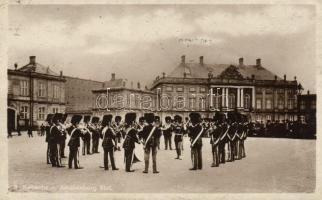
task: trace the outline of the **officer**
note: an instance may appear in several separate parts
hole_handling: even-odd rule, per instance
[[[162,126],[161,130],[162,130],[164,138],[165,146],[165,150],[167,150],[169,146],[170,151],[171,149],[172,151],[172,135],[173,125],[171,123],[171,118],[170,116],[166,116],[165,118],[165,122],[164,126]]]
[[[70,170],[72,168],[72,164],[74,161],[74,168],[77,169],[82,169],[84,168],[79,165],[79,156],[80,138],[84,138],[84,134],[78,127],[78,126],[82,118],[82,116],[80,115],[73,115],[71,119],[71,126],[67,128],[68,136],[69,134],[70,138],[68,142],[69,150],[70,150],[68,164]]]
[[[91,133],[88,128],[88,124],[91,118],[91,116],[87,115],[88,116],[84,116],[84,121],[83,119],[84,124],[85,128],[84,126],[85,129],[83,129],[85,134],[84,133],[83,146],[82,152],[84,156],[86,154],[91,155],[90,149],[91,137]]]
[[[104,169],[106,170],[110,169],[108,167],[108,157],[110,157],[111,167],[112,165],[112,170],[118,170],[115,165],[114,155],[114,151],[116,146],[115,140],[116,136],[112,128],[111,127],[111,121],[113,116],[111,115],[104,115],[102,121],[102,128],[100,137],[102,138],[102,145],[104,152]]]
[[[133,172],[135,171],[130,169],[134,158],[134,154],[135,144],[136,143],[140,144],[139,140],[137,136],[137,130],[134,128],[135,124],[136,117],[136,113],[127,113],[125,116],[125,127],[126,129],[125,133],[126,133],[124,138],[123,147],[125,151],[124,150],[125,169],[126,172]]]
[[[181,160],[180,155],[181,157],[181,150],[183,138],[184,130],[184,128],[182,124],[182,117],[178,115],[175,115],[174,118],[173,133],[174,131],[174,139],[175,145],[177,156],[175,159],[177,159]]]
[[[154,126],[157,126],[155,127],[161,131],[160,133],[160,137],[161,137],[162,133],[161,129],[162,125],[160,119],[160,117],[159,116],[155,116],[155,121]],[[158,150],[160,150],[160,138],[158,140]]]
[[[47,143],[47,156],[46,154],[47,160],[47,164],[51,164],[51,155],[50,150],[51,146],[50,131],[51,127],[53,124],[52,125],[52,120],[53,114],[48,114],[46,120],[45,132],[46,132],[45,140]]]
[[[237,125],[236,118],[237,114],[235,113],[228,113],[228,119],[231,127],[228,132],[227,134],[229,139],[228,144],[228,162],[233,162],[235,159],[235,138],[237,134],[237,129],[238,123]]]
[[[248,116],[243,115],[243,119],[242,117],[243,123],[243,131],[240,142],[240,155],[241,153],[240,157],[243,158],[245,158],[246,157],[245,148],[244,144],[246,139],[247,139],[247,136],[250,129],[251,123],[248,122],[247,117]]]
[[[190,137],[191,143],[191,155],[193,166],[193,167],[189,169],[192,170],[202,169],[202,135],[204,131],[204,130],[200,123],[201,121],[201,117],[199,113],[193,112],[189,114],[189,117],[191,122],[191,126],[188,127],[188,136]]]
[[[149,163],[150,152],[152,152],[153,168],[153,173],[160,173],[157,170],[156,155],[157,157],[157,148],[160,136],[161,136],[161,129],[153,124],[155,121],[155,117],[153,113],[145,113],[144,117],[147,123],[147,124],[143,129],[139,136],[143,141],[144,156],[145,164],[145,169],[142,173],[148,173]]]
[[[61,156],[61,158],[66,158],[65,153],[66,140],[67,132],[65,129],[65,125],[64,125],[67,118],[68,114],[63,114],[62,117],[60,125],[60,129],[62,133],[60,140],[60,147],[59,151]]]
[[[92,133],[92,151],[93,155],[95,153],[99,153],[98,151],[99,141],[100,135],[98,126],[99,118],[100,117],[92,117],[91,124],[92,122],[93,126],[90,126],[89,129]]]

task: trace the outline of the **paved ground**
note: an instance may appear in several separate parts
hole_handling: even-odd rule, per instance
[[[116,152],[116,163],[120,171],[105,171],[99,167],[103,160],[102,148],[100,154],[80,157],[80,164],[86,168],[79,170],[70,170],[66,168],[53,168],[45,163],[46,147],[45,138],[37,136],[30,138],[24,136],[9,138],[9,190],[23,192],[79,192],[135,192],[166,193],[223,192],[228,193],[251,192],[313,192],[315,188],[315,140],[272,139],[268,138],[249,138],[246,142],[246,151],[247,155],[245,159],[222,165],[218,168],[211,168],[211,153],[208,139],[204,139],[203,158],[204,169],[200,171],[188,171],[191,166],[189,143],[185,137],[184,155],[183,160],[175,160],[175,151],[165,151],[162,144],[161,149],[158,153],[158,168],[161,174],[143,174],[144,162],[136,163],[133,167],[136,171],[132,173],[124,173],[123,152]],[[136,151],[139,158],[143,159],[142,146],[137,146]]]

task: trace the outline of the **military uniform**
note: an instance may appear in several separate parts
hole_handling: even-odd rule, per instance
[[[222,129],[219,143],[219,159],[220,163],[225,163],[226,161],[226,151],[225,147],[229,140],[228,136],[227,134],[230,128],[230,125],[224,122],[224,123],[221,124]]]
[[[93,122],[91,123],[95,125],[93,127],[89,127],[89,129],[92,133],[92,153],[99,153],[98,150],[100,134],[99,130],[97,126],[97,124],[99,120],[99,118],[97,117],[93,117],[91,122]]]
[[[169,149],[168,148],[168,146],[171,151],[172,149],[172,135],[173,127],[171,123],[170,124],[171,118],[172,117],[167,116],[165,120],[166,122],[162,129],[163,134],[164,138],[165,146],[165,150]]]
[[[53,114],[48,114],[46,120],[47,123],[45,127],[45,140],[47,144],[46,158],[47,164],[51,164],[51,155],[50,150],[51,146],[50,133],[50,128],[52,124],[51,119],[52,121]]]
[[[124,138],[123,147],[125,151],[124,152],[125,170],[127,172],[133,172],[135,171],[130,169],[133,162],[134,156],[135,143],[139,143],[139,141],[137,135],[137,130],[132,127],[133,123],[134,124],[136,117],[136,113],[127,113],[125,116],[125,121],[128,127]]]
[[[122,136],[124,139],[125,135],[124,131],[122,131],[122,127],[121,120],[122,120],[121,116],[116,116],[115,118],[115,122],[112,127],[113,128],[116,135],[115,141],[117,142],[115,143],[121,144],[121,140]],[[117,148],[120,152],[120,145],[117,145]]]
[[[104,152],[104,169],[107,170],[108,170],[108,161],[110,156],[111,167],[112,165],[112,170],[118,170],[115,165],[114,155],[114,151],[116,146],[115,141],[116,136],[113,130],[110,126],[112,115],[105,115],[103,118],[102,125],[103,127],[101,131],[102,145]]]
[[[180,159],[182,146],[183,139],[184,129],[183,125],[181,124],[182,120],[181,116],[176,115],[174,118],[175,122],[173,126],[174,138],[175,146],[177,155],[176,159]]]
[[[152,125],[153,121],[154,123],[155,118],[153,113],[146,113],[145,116],[146,122],[147,120],[148,125],[145,126],[139,136],[139,137],[143,139],[144,143],[144,155],[145,165],[145,169],[142,173],[148,173],[149,163],[150,152],[152,152],[153,168],[153,173],[159,173],[157,170],[156,158],[157,154],[157,148],[159,143],[159,139],[161,135],[161,129]]]
[[[221,125],[217,124],[213,124],[212,129],[209,133],[210,135],[210,143],[212,146],[212,148],[213,162],[211,166],[214,167],[218,167],[219,165],[219,145],[220,137],[223,131]]]
[[[90,120],[91,116],[84,116],[84,121],[83,119],[86,130],[87,129],[84,134],[83,141],[82,153],[83,155],[87,154],[89,155],[91,154],[90,150],[91,138],[91,133],[88,128],[88,123]]]
[[[202,169],[202,135],[204,131],[202,126],[200,123],[200,114],[198,113],[190,113],[190,115],[189,115],[192,125],[188,127],[188,136],[190,137],[191,143],[191,155],[193,166],[190,170],[193,170]]]

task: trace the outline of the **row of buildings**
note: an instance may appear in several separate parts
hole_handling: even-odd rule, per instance
[[[296,79],[288,80],[286,76],[280,78],[262,66],[261,59],[257,59],[254,65],[246,65],[243,58],[239,58],[237,64],[206,64],[202,55],[197,63],[186,62],[185,56],[181,56],[181,62],[168,74],[164,73],[156,78],[149,87],[142,87],[140,83],[133,84],[125,79],[117,78],[113,72],[110,79],[103,82],[66,76],[62,72],[58,73],[48,67],[38,63],[35,56],[30,56],[29,64],[19,67],[15,64],[13,69],[8,69],[8,79],[9,83],[8,96],[8,126],[14,129],[31,125],[38,126],[45,120],[47,113],[63,112],[73,114],[90,114],[101,116],[107,113],[124,116],[125,112],[134,111],[140,114],[147,112],[155,112],[163,118],[167,115],[173,116],[178,113],[185,117],[192,111],[199,111],[203,117],[212,117],[214,111],[228,112],[236,110],[249,116],[252,121],[301,120],[315,123],[316,103],[316,95],[310,94],[301,94],[303,89]]]

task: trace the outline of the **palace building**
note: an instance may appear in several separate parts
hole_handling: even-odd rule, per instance
[[[127,109],[132,110],[138,109],[142,111],[143,104],[147,104],[147,99],[151,100],[150,106],[147,110],[155,112],[163,118],[168,115],[173,116],[179,114],[186,118],[191,111],[201,112],[203,117],[212,117],[215,111],[227,112],[232,111],[238,111],[242,113],[247,114],[252,121],[283,120],[297,120],[297,107],[298,83],[295,76],[293,80],[287,80],[286,74],[282,79],[262,66],[261,59],[257,59],[254,65],[246,65],[243,58],[239,58],[238,63],[234,65],[230,64],[206,64],[202,55],[197,63],[186,62],[185,56],[181,56],[181,63],[168,74],[164,73],[160,76],[156,77],[149,89],[142,91],[125,90],[125,88],[112,89],[100,88],[102,89],[93,91],[96,95],[96,106],[94,114],[100,111],[100,114],[111,109],[116,110],[113,106],[117,100],[117,94],[123,94],[127,91],[127,98],[123,98],[123,102],[127,102]],[[106,101],[103,107],[99,100],[103,96],[105,96]],[[131,95],[138,98],[130,98]],[[134,108],[129,105],[136,105]]]

